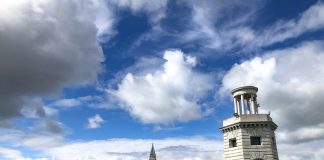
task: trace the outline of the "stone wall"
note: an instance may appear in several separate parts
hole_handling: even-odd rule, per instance
[[[249,125],[249,127],[245,126],[246,127],[241,127],[234,129],[230,131],[224,132],[224,156],[225,160],[253,160],[257,159],[270,160],[278,160],[278,155],[275,140],[275,136],[273,128],[270,126],[261,125],[255,126]],[[253,136],[261,137],[261,145],[251,145],[250,137]],[[229,140],[236,137],[237,147],[230,148]]]

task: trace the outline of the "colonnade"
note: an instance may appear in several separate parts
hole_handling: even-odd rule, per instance
[[[234,109],[235,113],[239,115],[250,114],[258,114],[258,105],[256,99],[256,95],[254,94],[250,94],[247,93],[243,94],[237,95],[233,97],[234,105]]]

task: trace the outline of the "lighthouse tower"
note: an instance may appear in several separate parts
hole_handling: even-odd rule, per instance
[[[272,121],[270,114],[260,114],[258,110],[259,106],[257,102],[257,94],[258,88],[253,86],[243,86],[245,87],[240,87],[233,90],[232,91],[234,106],[234,112],[233,117],[227,119],[223,121],[223,127],[219,129],[223,132],[224,136],[224,159],[227,160],[278,160],[278,154],[276,144],[275,134],[274,132],[278,126]]]

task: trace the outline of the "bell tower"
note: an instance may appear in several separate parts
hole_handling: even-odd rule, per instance
[[[232,91],[234,106],[234,112],[233,117],[227,119],[223,121],[223,127],[219,129],[223,132],[224,136],[224,160],[279,160],[278,155],[275,136],[274,132],[278,126],[272,121],[270,114],[260,114],[258,110],[260,106],[257,102],[257,94],[258,88],[253,86],[243,86],[245,87],[240,87],[233,90]]]

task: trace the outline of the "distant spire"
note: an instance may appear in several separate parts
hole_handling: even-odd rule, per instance
[[[149,160],[156,160],[156,156],[154,146],[152,142],[152,145],[150,155]]]

